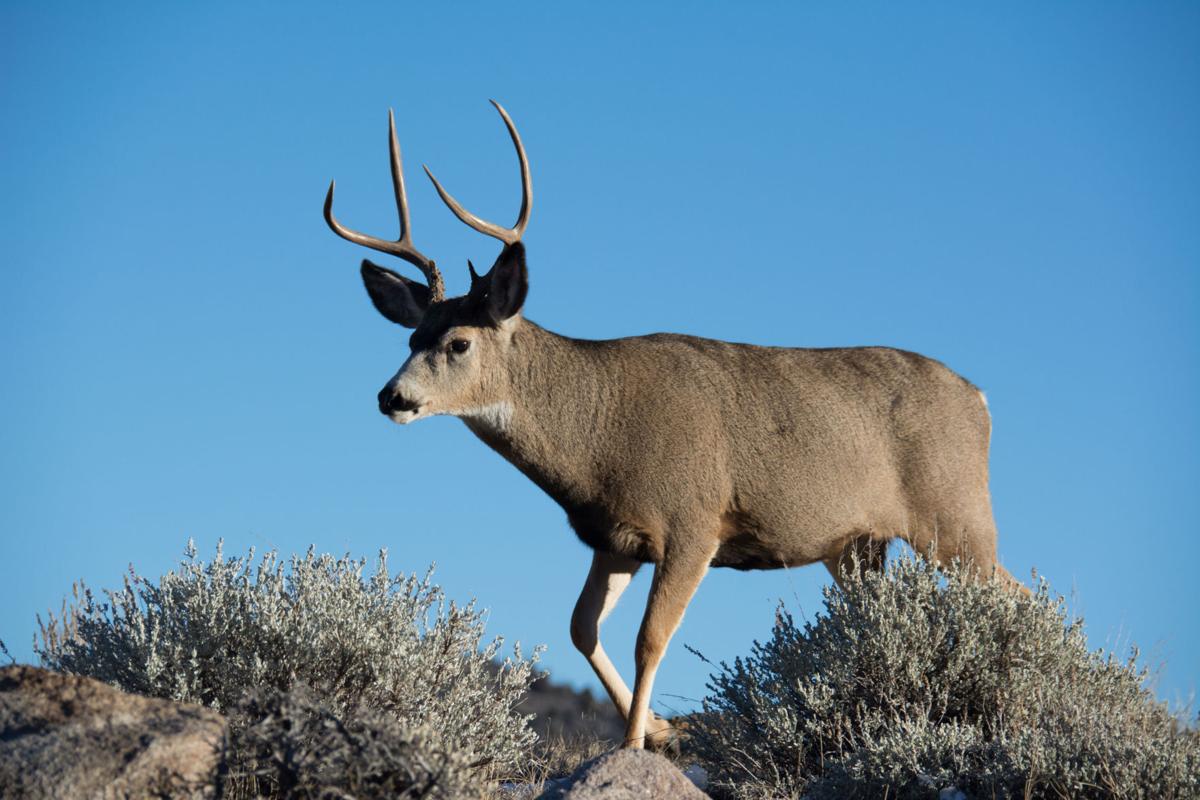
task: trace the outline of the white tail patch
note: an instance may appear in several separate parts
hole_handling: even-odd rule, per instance
[[[497,433],[506,431],[511,421],[513,413],[513,405],[507,401],[500,401],[455,412],[455,416],[472,422]]]
[[[987,423],[987,439],[989,444],[992,432],[992,420],[988,403],[986,396],[982,390],[977,390],[980,399],[985,410],[985,415]]]

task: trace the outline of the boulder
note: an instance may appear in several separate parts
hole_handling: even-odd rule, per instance
[[[581,765],[571,777],[554,785],[542,794],[538,800],[661,800],[667,798],[674,800],[704,800],[709,797],[698,788],[667,758],[646,750],[621,749],[600,756]]]
[[[0,785],[3,796],[29,798],[203,798],[215,796],[224,744],[224,720],[218,713],[202,707],[126,694],[104,683],[83,677],[60,674],[29,666],[15,665],[0,669]]]

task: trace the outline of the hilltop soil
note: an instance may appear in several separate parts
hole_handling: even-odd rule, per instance
[[[624,723],[607,696],[596,697],[589,689],[577,690],[565,685],[552,682],[544,672],[531,686],[528,695],[516,708],[522,713],[536,715],[531,725],[542,739],[562,738],[567,740],[588,739],[616,743],[620,742],[624,734]]]

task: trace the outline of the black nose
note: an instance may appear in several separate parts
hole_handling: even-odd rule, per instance
[[[406,399],[402,396],[394,391],[391,386],[387,386],[378,393],[378,403],[380,412],[385,415],[390,415],[391,413],[403,411],[416,411],[420,406],[416,403]]]

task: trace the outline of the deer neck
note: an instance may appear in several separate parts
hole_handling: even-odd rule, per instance
[[[566,338],[522,318],[513,334],[513,350],[504,399],[461,416],[471,432],[513,464],[561,504],[569,506],[586,501],[595,486],[599,441],[609,424],[614,383],[607,377],[613,372],[610,360],[596,343]]]

